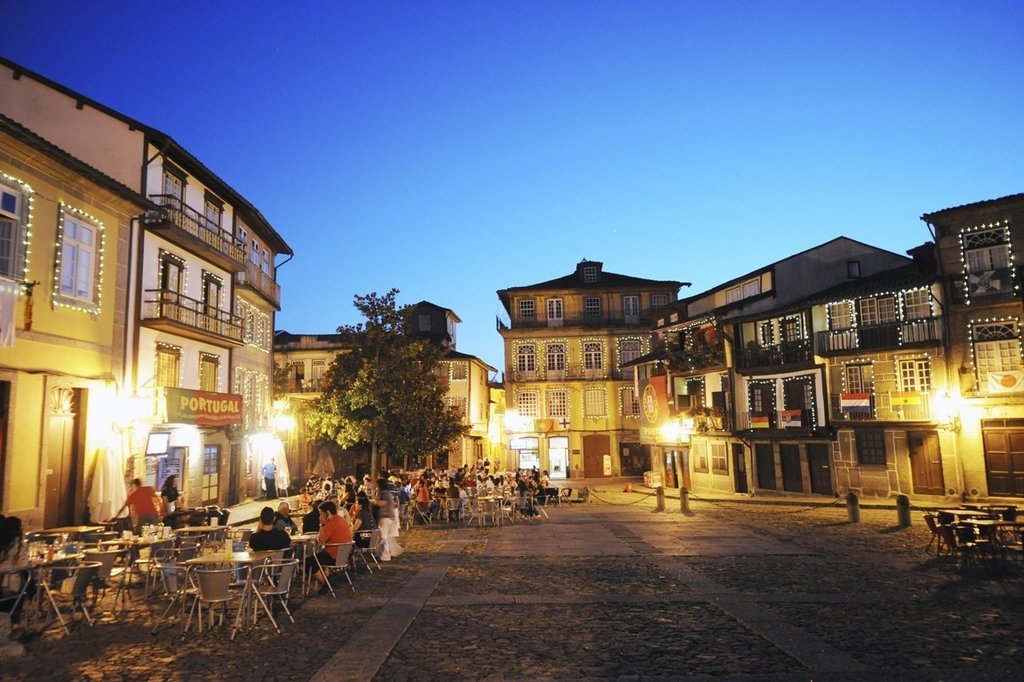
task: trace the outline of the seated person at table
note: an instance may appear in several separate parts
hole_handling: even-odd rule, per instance
[[[369,535],[365,531],[371,531],[378,527],[368,499],[364,491],[357,494],[357,503],[352,507],[355,513],[352,517],[352,530],[357,546],[366,548],[369,547]],[[360,536],[357,531],[364,531]]]
[[[22,534],[22,524],[20,518],[15,516],[6,516],[0,522],[0,568],[7,569],[24,569],[24,572],[13,572],[4,574],[0,581],[0,590],[7,596],[20,590],[25,580],[30,580],[28,550]],[[13,600],[6,600],[0,603],[0,611],[7,612],[13,607]],[[26,597],[31,598],[35,593],[35,586],[31,581],[26,589]],[[25,603],[24,597],[18,605],[18,613],[12,613],[12,621],[17,621],[21,610]]]
[[[261,510],[259,528],[249,537],[249,547],[255,551],[262,551],[286,549],[290,547],[291,539],[287,532],[279,529],[274,526],[275,513],[271,507],[265,507]]]
[[[286,532],[297,533],[298,529],[297,525],[290,515],[290,507],[287,501],[282,501],[278,506],[277,510],[274,514],[274,527]]]
[[[319,500],[314,500],[310,511],[302,517],[302,533],[318,533],[320,528],[319,515],[319,508],[323,501]]]
[[[331,545],[335,543],[346,543],[352,541],[352,531],[345,515],[339,515],[337,507],[333,502],[327,501],[320,505],[319,509],[320,517],[320,528],[318,539],[319,545]],[[314,556],[308,558],[306,564],[306,571],[316,571],[315,577],[321,585],[320,595],[329,591],[326,574],[322,571],[317,569],[317,561],[322,565],[334,565],[337,558],[338,546],[327,546],[322,549]]]
[[[135,521],[133,528],[136,535],[141,534],[141,528],[145,525],[156,525],[160,523],[160,516],[157,504],[160,499],[152,486],[144,486],[139,478],[135,478],[132,482],[133,489],[120,509],[113,515],[112,519],[118,518],[125,508],[129,508],[131,515]]]

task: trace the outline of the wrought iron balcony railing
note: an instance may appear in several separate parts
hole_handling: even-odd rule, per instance
[[[173,195],[160,194],[149,197],[162,207],[163,215],[158,218],[147,218],[146,223],[157,230],[161,225],[168,225],[194,239],[201,245],[223,259],[226,267],[233,271],[240,271],[245,265],[245,246],[235,239],[232,234],[207,219],[205,215],[184,203],[179,197]]]
[[[242,344],[242,332],[241,317],[170,290],[169,289],[146,290],[142,318],[152,326],[162,323],[169,323],[175,331],[185,331],[187,336],[196,337],[197,332],[204,336],[208,335]]]

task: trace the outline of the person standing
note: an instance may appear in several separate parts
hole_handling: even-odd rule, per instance
[[[274,460],[271,456],[262,467],[262,474],[264,478],[264,482],[266,491],[266,499],[277,499],[276,474],[277,468]]]
[[[153,487],[143,485],[141,479],[137,478],[132,480],[133,489],[120,509],[113,515],[112,519],[116,519],[128,507],[133,520],[133,528],[136,535],[141,534],[141,526],[146,525],[156,525],[160,523],[160,516],[157,504],[160,499]]]

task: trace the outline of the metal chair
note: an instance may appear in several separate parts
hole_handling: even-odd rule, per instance
[[[445,516],[448,523],[458,522],[461,518],[462,506],[462,502],[461,498],[445,498]]]
[[[357,538],[365,538],[365,542],[355,542],[354,549],[356,555],[360,557],[366,567],[368,572],[373,572],[368,559],[372,559],[377,568],[380,570],[381,566],[377,558],[379,552],[382,539],[381,531],[378,527],[370,530],[356,532]]]
[[[58,602],[70,603],[71,607],[69,618],[73,623],[76,612],[81,611],[89,626],[93,626],[93,619],[86,604],[88,596],[88,590],[97,577],[101,564],[95,561],[81,563],[76,565],[64,566],[50,570],[50,576],[55,571],[59,571],[67,576],[64,580],[73,581],[70,592],[65,592],[59,585],[55,590],[48,579],[42,579],[43,589],[63,630],[70,635],[70,628],[63,618]]]
[[[319,570],[323,572],[326,579],[326,584],[332,596],[336,598],[336,594],[330,582],[330,572],[341,572],[349,583],[351,590],[355,591],[349,572],[350,568],[349,563],[354,547],[354,542],[350,542],[344,543],[329,543],[322,545],[323,549],[329,553],[331,547],[336,548],[336,555],[334,563],[325,565],[321,563],[317,554],[313,554]]]
[[[91,561],[99,562],[100,566],[93,584],[93,609],[97,605],[99,593],[102,589],[105,595],[111,581],[117,581],[117,586],[115,592],[115,607],[119,598],[125,602],[129,598],[125,581],[127,574],[127,565],[117,567],[117,561],[121,559],[127,562],[129,553],[127,549],[117,549],[115,550],[86,550],[85,555]]]
[[[295,622],[293,617],[288,607],[288,601],[292,581],[299,564],[298,559],[286,559],[288,560],[270,562],[253,568],[254,589],[264,598],[270,611],[271,621],[278,632],[280,631],[272,615],[274,601],[275,597],[281,605],[291,622]],[[258,610],[254,610],[254,625],[257,617]]]
[[[239,594],[232,589],[232,584],[235,572],[232,567],[225,568],[204,568],[193,570],[189,574],[193,578],[196,590],[183,632],[182,637],[187,633],[193,614],[198,606],[197,628],[202,633],[203,605],[209,605],[210,624],[212,628],[214,612],[217,606],[222,606],[220,624],[223,625],[224,617],[230,602],[239,598]]]

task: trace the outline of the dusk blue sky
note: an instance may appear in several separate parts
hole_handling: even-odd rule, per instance
[[[297,333],[326,333],[357,319],[352,296],[397,287],[403,304],[425,299],[452,309],[462,318],[458,348],[503,368],[496,290],[563,276],[583,258],[604,261],[606,270],[640,277],[693,281],[691,294],[842,234],[899,253],[930,238],[922,213],[1024,191],[1024,3],[1018,2],[543,2],[195,2],[34,2],[5,3],[2,55],[172,136],[257,206],[295,250],[295,258],[279,270],[283,301],[276,327]]]

